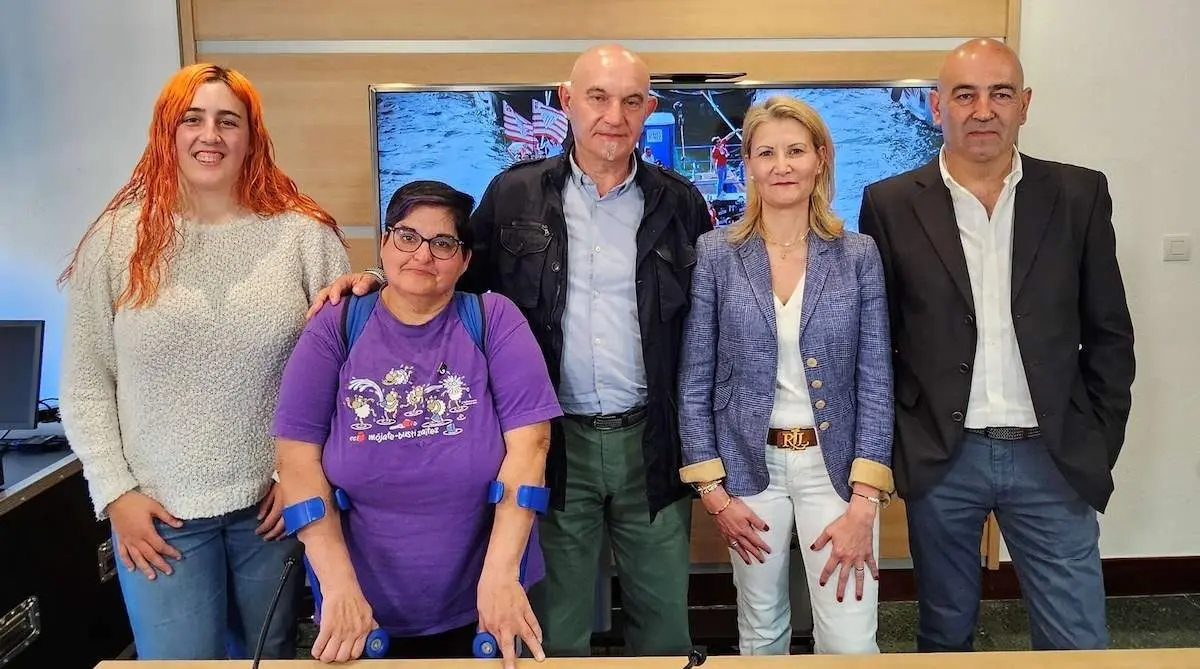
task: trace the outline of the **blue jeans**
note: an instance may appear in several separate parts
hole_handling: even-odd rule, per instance
[[[1029,614],[1033,650],[1097,649],[1108,646],[1104,589],[1098,545],[1099,533],[1097,514],[1065,481],[1041,440],[1001,441],[967,433],[943,480],[923,497],[906,501],[910,546],[917,584],[918,608],[917,645],[919,651],[972,651],[981,595],[980,542],[987,513],[994,510],[1004,541],[1009,549]]]
[[[117,572],[133,632],[138,659],[247,659],[253,653],[269,606],[281,579],[284,561],[297,540],[291,536],[268,542],[255,534],[257,506],[216,517],[186,520],[178,530],[155,520],[155,527],[166,542],[181,552],[182,560],[168,560],[174,572],[169,575],[158,573],[152,582],[140,570],[128,571],[118,560]],[[275,610],[262,657],[272,659],[295,658],[298,608],[304,586],[303,567],[295,565]]]

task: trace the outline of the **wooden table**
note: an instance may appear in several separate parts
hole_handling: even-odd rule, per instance
[[[974,669],[1186,669],[1200,668],[1200,648],[1178,649],[1039,652],[1026,651],[931,654],[899,653],[870,656],[818,656],[814,655],[761,657],[716,656],[708,659],[703,665],[704,669],[868,669],[960,669],[965,666]],[[369,660],[331,666],[310,660],[262,661],[261,669],[335,669],[339,667],[352,667],[356,669],[414,669],[431,666],[440,669],[478,669],[482,667],[501,668],[500,660]],[[621,669],[683,669],[685,658],[649,658],[595,657],[591,658],[550,659],[542,663],[523,659],[518,662],[519,669],[588,669],[606,667]],[[246,669],[251,665],[247,660],[233,661],[212,661],[138,662],[136,669]],[[133,662],[106,661],[99,664],[96,669],[135,669]]]

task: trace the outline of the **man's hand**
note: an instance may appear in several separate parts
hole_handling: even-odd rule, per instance
[[[322,307],[327,300],[330,305],[337,305],[343,296],[352,292],[356,295],[362,296],[381,285],[379,279],[372,274],[366,272],[345,274],[339,277],[331,284],[317,294],[306,314],[306,320],[312,318]]]

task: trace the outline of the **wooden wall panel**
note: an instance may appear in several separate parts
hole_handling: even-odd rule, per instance
[[[680,43],[638,47],[653,72],[738,71],[753,80],[811,82],[834,81],[886,81],[935,78],[947,37],[1001,36],[1017,47],[1021,0],[748,0],[737,6],[735,21],[727,13],[702,11],[694,0],[606,0],[603,13],[589,0],[402,0],[178,0],[182,62],[210,61],[244,71],[261,91],[279,162],[302,188],[329,209],[348,230],[351,264],[357,270],[376,264],[376,195],[374,190],[368,86],[387,83],[450,84],[552,83],[566,77],[580,41],[732,40],[706,46],[707,53],[673,51]],[[692,560],[701,563],[727,563],[728,550],[698,503],[693,512]],[[899,499],[881,515],[880,560],[909,557],[904,505]],[[849,39],[841,51],[825,51],[830,43],[796,42],[797,51],[781,52],[778,42],[763,50],[764,40]],[[985,529],[982,550],[991,568],[997,567],[999,534],[993,518]],[[366,46],[346,40],[390,41]]]
[[[703,564],[724,564],[729,562],[729,554],[726,544],[700,501],[694,501],[692,514],[691,562]],[[879,553],[876,560],[901,560],[910,557],[904,501],[897,499],[881,512]]]
[[[611,39],[616,40],[689,38],[932,37],[1003,36],[1007,25],[1008,0],[759,0],[722,11],[708,11],[698,0],[604,0],[604,11],[597,11],[594,0],[422,0],[288,0],[193,0],[196,40],[322,40]]]
[[[353,271],[360,271],[377,265],[379,242],[374,238],[352,237],[347,240],[349,260]]]
[[[729,550],[723,538],[702,503],[698,500],[694,500],[691,519],[691,532],[690,559],[693,564],[728,564],[730,559]]]
[[[262,93],[267,124],[274,140],[279,162],[304,190],[323,204],[341,223],[353,225],[376,223],[368,86],[377,83],[488,83],[553,82],[567,77],[574,54],[522,54],[213,54],[209,59],[244,72]],[[652,53],[642,54],[653,71],[745,71],[750,79],[784,81],[884,80],[935,77],[943,55],[939,52],[909,51],[902,52],[750,53]]]
[[[904,559],[910,557],[906,517],[906,509],[904,501],[896,497],[886,508],[881,510],[879,552],[878,559]]]
[[[194,64],[196,57],[196,50],[193,4],[193,0],[177,0],[178,14],[178,22],[180,38],[180,61],[183,66]]]

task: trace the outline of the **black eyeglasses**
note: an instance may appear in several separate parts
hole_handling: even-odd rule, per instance
[[[394,247],[401,252],[410,253],[416,252],[423,243],[428,243],[431,255],[436,259],[445,260],[452,258],[459,250],[463,246],[463,242],[457,238],[449,235],[440,234],[430,238],[426,238],[410,228],[398,227],[389,230]]]

